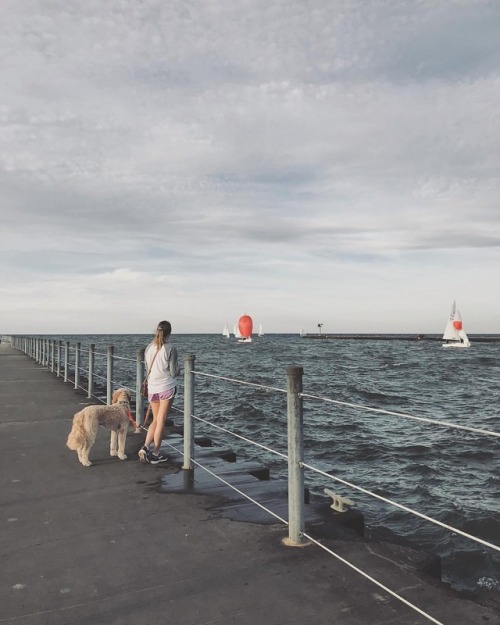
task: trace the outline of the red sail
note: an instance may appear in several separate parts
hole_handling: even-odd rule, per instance
[[[244,338],[249,338],[252,334],[253,326],[253,322],[252,318],[248,315],[243,315],[239,320],[238,326],[240,334]]]
[[[463,325],[461,320],[454,320],[453,323],[454,328],[457,330],[461,330]]]

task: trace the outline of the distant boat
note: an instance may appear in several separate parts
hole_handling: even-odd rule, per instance
[[[230,333],[228,323],[226,323],[223,330],[222,335],[226,338],[230,338]]]
[[[306,333],[304,328],[301,328],[300,332],[300,336],[302,337],[306,336]]]
[[[246,314],[239,318],[238,325],[238,329],[241,337],[238,342],[253,342],[251,337],[253,328],[253,319],[248,315]]]
[[[262,329],[262,324],[259,325],[259,329],[258,336],[260,337],[264,336],[263,327]]]
[[[237,324],[234,324],[233,329],[233,333],[236,339],[237,338],[241,338],[241,335],[239,331],[238,326]]]
[[[446,348],[467,348],[471,345],[467,335],[464,330],[461,316],[459,311],[456,306],[456,302],[454,300],[453,303],[449,318],[443,335],[444,344],[441,345]]]

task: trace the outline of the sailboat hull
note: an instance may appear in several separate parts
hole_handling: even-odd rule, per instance
[[[442,346],[444,348],[466,348],[470,347],[470,343],[451,342],[449,343],[443,343]]]

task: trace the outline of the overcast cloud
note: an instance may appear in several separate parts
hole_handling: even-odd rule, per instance
[[[246,312],[268,332],[314,332],[321,321],[324,332],[442,332],[453,300],[457,299],[467,333],[500,332],[500,4],[494,0],[343,0],[141,0],[3,0],[0,6],[0,212],[0,333],[152,332],[160,319],[170,319],[176,332],[218,332]]]

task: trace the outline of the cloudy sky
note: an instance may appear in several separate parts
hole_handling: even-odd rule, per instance
[[[467,333],[500,332],[500,4],[495,0],[49,0],[2,0],[0,7],[0,333],[150,333],[160,319],[170,319],[176,332],[217,332],[246,312],[268,332],[312,332],[323,322],[323,332],[442,332],[454,298],[458,300]]]

